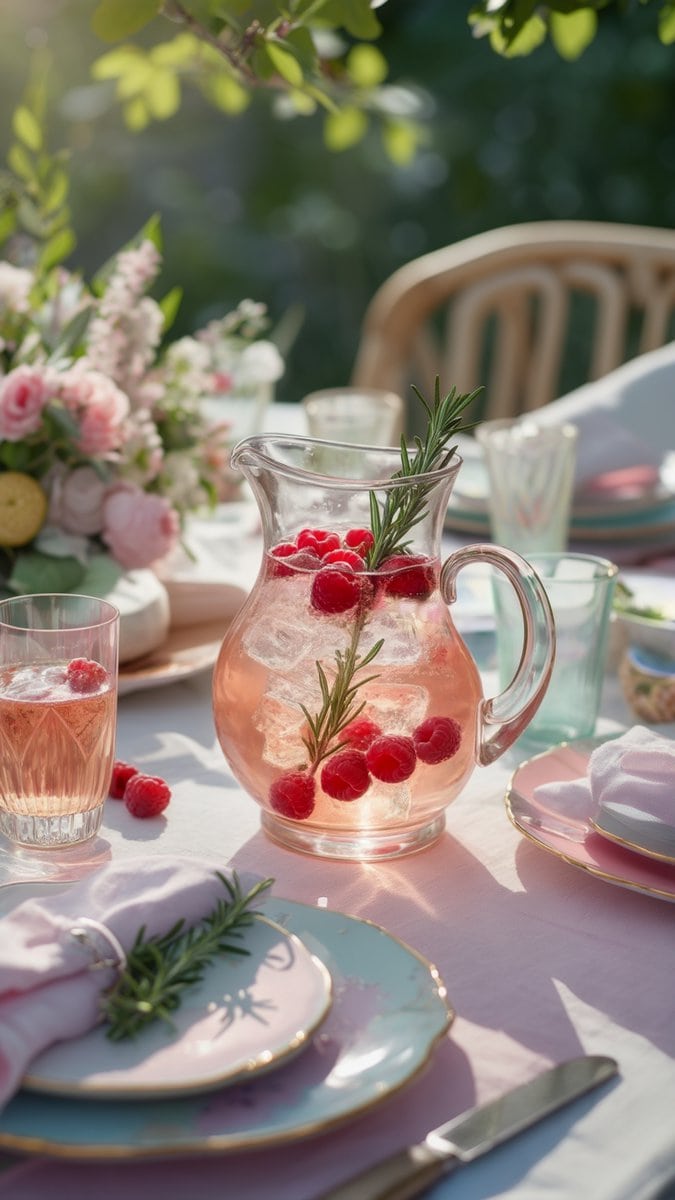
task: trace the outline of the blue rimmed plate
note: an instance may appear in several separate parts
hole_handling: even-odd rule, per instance
[[[20,1092],[0,1114],[0,1147],[27,1154],[55,1156],[74,1160],[156,1158],[189,1154],[219,1154],[251,1147],[285,1143],[321,1133],[348,1120],[386,1099],[418,1074],[455,1017],[437,970],[419,954],[374,924],[336,912],[270,897],[261,908],[269,918],[300,938],[306,947],[325,964],[333,980],[333,1002],[330,1013],[301,1055],[269,1074],[207,1093],[163,1100],[98,1100],[57,1097]]]

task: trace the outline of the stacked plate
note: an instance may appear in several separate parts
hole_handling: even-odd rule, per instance
[[[593,738],[561,744],[520,764],[513,774],[506,796],[507,814],[518,831],[548,853],[606,882],[675,903],[675,790],[673,794],[673,822],[658,819],[640,806],[639,788],[629,804],[606,803],[599,809],[592,803],[590,788],[576,787],[574,782],[587,777],[591,754],[607,738]],[[542,785],[565,785],[545,790]]]
[[[340,913],[270,897],[261,908],[262,917],[245,932],[247,955],[222,957],[209,968],[201,984],[185,994],[172,1027],[157,1022],[132,1041],[110,1043],[102,1026],[79,1038],[53,1046],[32,1062],[23,1088],[0,1113],[0,1147],[32,1155],[50,1154],[75,1160],[152,1157],[226,1152],[301,1139],[334,1126],[384,1100],[417,1074],[449,1027],[454,1016],[444,986],[432,964],[378,926]]]
[[[570,541],[591,548],[597,548],[597,544],[612,545],[629,552],[635,546],[642,553],[675,546],[675,452],[666,457],[660,471],[650,468],[627,468],[600,476],[575,495],[570,526]],[[447,530],[489,537],[488,479],[481,449],[472,438],[462,437],[458,442],[458,449],[464,461],[449,503],[445,522]]]

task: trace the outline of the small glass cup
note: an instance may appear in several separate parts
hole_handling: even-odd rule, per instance
[[[529,556],[529,562],[541,580],[551,603],[556,629],[556,656],[547,692],[525,731],[518,740],[517,747],[536,753],[561,742],[594,735],[604,680],[613,596],[619,568],[609,560],[591,555],[544,553]],[[501,577],[494,573],[493,584],[497,629],[497,655],[500,686],[508,685],[518,666],[522,643],[522,618],[508,588],[503,586]]]
[[[382,389],[363,387],[344,387],[319,390],[305,396],[302,401],[310,436],[323,440],[372,446],[399,446],[403,428],[403,401],[399,394]]]
[[[100,828],[114,760],[116,731],[119,612],[114,605],[97,598],[71,594],[45,594],[14,597],[0,603],[0,832],[13,843],[40,849],[69,846],[92,838]]]
[[[487,421],[477,427],[475,436],[484,453],[489,482],[488,504],[492,534],[496,542],[529,558],[532,553],[563,551],[567,547],[576,460],[577,428],[571,424],[541,426],[533,418]]]

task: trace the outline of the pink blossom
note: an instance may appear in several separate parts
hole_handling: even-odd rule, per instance
[[[68,472],[54,475],[50,495],[49,522],[68,533],[79,535],[91,536],[100,532],[103,525],[103,501],[107,486],[92,467],[82,466]]]
[[[124,483],[117,485],[109,491],[104,501],[103,510],[104,527],[102,537],[115,559],[128,569],[145,567],[165,557],[175,546],[179,538],[180,526],[178,514],[165,497],[145,492],[136,486]]]
[[[11,371],[0,382],[0,438],[12,442],[17,442],[29,435],[38,431],[42,420],[42,412],[50,397],[48,376],[44,368],[22,365]]]
[[[109,455],[120,447],[124,439],[124,423],[130,408],[128,397],[108,377],[97,371],[76,367],[62,375],[61,397],[64,404],[74,415],[79,425],[78,448],[83,454],[93,457]]]

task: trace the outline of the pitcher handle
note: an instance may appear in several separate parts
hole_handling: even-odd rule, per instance
[[[464,547],[450,554],[443,566],[440,578],[441,594],[448,605],[456,601],[456,582],[459,571],[466,566],[483,562],[502,571],[515,589],[523,615],[524,631],[523,649],[516,673],[507,688],[496,697],[482,700],[479,710],[476,761],[484,766],[496,760],[522,733],[539,707],[549,683],[555,656],[555,624],[548,596],[537,574],[528,562],[513,551],[490,544],[477,544]]]

